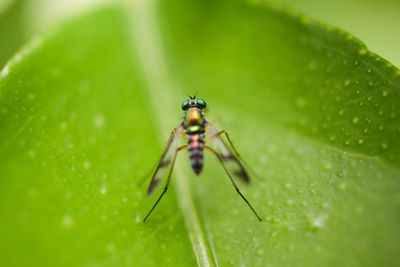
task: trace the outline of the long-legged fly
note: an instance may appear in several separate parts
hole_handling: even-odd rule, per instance
[[[233,177],[236,177],[249,184],[250,178],[238,153],[233,145],[228,133],[224,130],[218,131],[206,120],[205,116],[206,102],[202,99],[195,96],[182,102],[182,108],[184,114],[182,122],[171,132],[170,136],[160,160],[154,172],[149,186],[147,191],[148,195],[152,193],[168,170],[166,182],[163,191],[145,217],[143,221],[146,221],[164,195],[167,191],[171,178],[178,153],[184,150],[188,150],[192,168],[195,174],[199,175],[203,168],[203,151],[205,150],[210,152],[218,158],[236,191],[252,211],[259,221],[262,220],[249,202],[241,192],[236,183]],[[180,145],[181,136],[187,139],[187,144]],[[224,135],[230,146],[227,146],[223,138]]]

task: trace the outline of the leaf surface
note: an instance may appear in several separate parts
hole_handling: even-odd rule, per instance
[[[135,4],[129,7],[117,5],[94,10],[60,25],[53,31],[33,40],[7,65],[0,81],[0,205],[2,266],[32,265],[45,266],[192,266],[331,266],[399,266],[397,257],[400,215],[400,158],[398,105],[400,101],[400,71],[370,51],[351,35],[313,22],[308,18],[266,5],[236,1],[170,1],[165,2]],[[253,177],[251,185],[239,184],[243,192],[264,219],[260,224],[232,187],[217,160],[210,154],[205,154],[205,169],[199,178],[190,170],[186,151],[179,155],[178,166],[168,193],[146,223],[140,222],[156,198],[146,199],[146,183],[139,183],[159,158],[163,144],[172,128],[177,126],[181,119],[180,102],[195,91],[209,106],[208,119],[229,132],[241,156],[262,178]]]

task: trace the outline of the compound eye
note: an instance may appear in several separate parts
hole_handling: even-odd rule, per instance
[[[183,111],[184,110],[187,110],[189,107],[189,103],[187,100],[183,102],[181,107]]]
[[[201,106],[202,108],[206,108],[206,102],[202,99],[197,99],[197,104]]]

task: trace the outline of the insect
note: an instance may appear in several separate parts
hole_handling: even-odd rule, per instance
[[[145,222],[167,191],[171,178],[178,153],[188,149],[192,168],[195,174],[199,175],[202,171],[203,167],[203,153],[205,150],[210,152],[218,158],[236,191],[252,211],[259,221],[263,221],[252,206],[239,189],[233,177],[236,177],[249,184],[250,179],[247,171],[228,134],[225,130],[218,131],[205,119],[206,102],[195,95],[182,103],[182,109],[184,113],[182,122],[171,133],[163,153],[153,174],[147,192],[148,196],[152,193],[163,177],[167,174],[167,180],[162,192],[143,220]],[[187,144],[180,145],[181,136],[187,139]],[[229,147],[223,138],[223,135],[229,144]]]

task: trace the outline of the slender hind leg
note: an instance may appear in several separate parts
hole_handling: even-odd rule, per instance
[[[264,179],[263,177],[252,168],[251,167],[248,163],[241,158],[243,157],[241,157],[233,144],[233,143],[227,131],[226,130],[222,130],[213,135],[211,136],[210,136],[208,140],[210,141],[215,138],[217,138],[223,135],[225,135],[226,139],[227,139],[229,144],[237,158],[246,166],[246,168],[250,170],[253,175],[259,180],[263,181]]]
[[[149,176],[156,172],[162,161],[162,160],[166,153],[169,147],[173,141],[174,136],[177,130],[179,130],[180,126],[177,126],[179,127],[173,129],[170,134],[169,138],[165,146],[163,153],[160,158],[155,164],[154,167],[149,170],[137,183],[138,186],[140,186],[147,180]]]
[[[179,152],[187,148],[187,145],[183,145],[185,146],[178,147],[175,152],[174,155],[170,169],[168,175],[166,183],[163,190],[161,194],[143,220],[143,222],[145,222],[155,208],[157,206],[161,199],[167,191],[170,182],[174,167],[176,159],[178,152]]]
[[[236,184],[233,178],[226,167],[224,163],[222,155],[221,155],[216,151],[212,148],[208,146],[205,146],[205,149],[211,152],[215,155],[216,155],[219,160],[221,163],[230,180],[237,192],[246,203],[260,222],[262,221],[261,217],[260,217],[249,202],[244,196]]]

